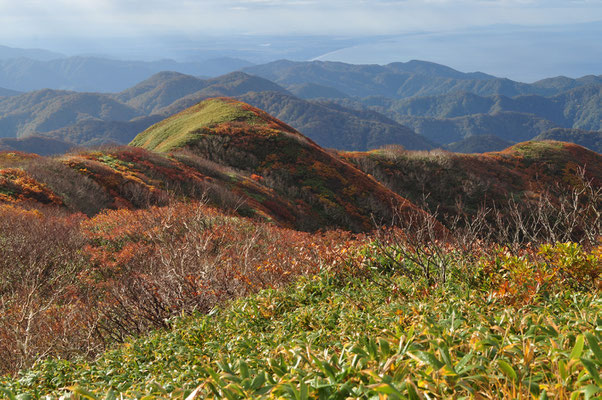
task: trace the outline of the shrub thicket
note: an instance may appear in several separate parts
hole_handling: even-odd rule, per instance
[[[150,329],[169,327],[168,320],[174,316],[195,311],[206,312],[226,300],[243,296],[265,287],[280,287],[301,274],[316,273],[326,264],[332,263],[338,247],[346,244],[351,234],[340,232],[313,235],[224,215],[199,203],[194,202],[137,210],[115,210],[103,212],[90,219],[81,214],[70,214],[52,209],[41,211],[24,209],[6,205],[0,206],[0,335],[0,373],[13,372],[47,356],[71,357],[75,355],[92,355],[111,343],[124,341],[129,336],[142,334]]]

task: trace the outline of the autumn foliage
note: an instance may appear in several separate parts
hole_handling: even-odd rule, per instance
[[[437,150],[428,152],[422,151],[409,151],[393,146],[366,153],[343,153],[344,157],[363,171],[374,176],[377,180],[395,192],[432,212],[436,212],[441,216],[476,215],[481,208],[494,209],[507,214],[513,202],[529,206],[538,203],[545,197],[557,207],[563,198],[581,189],[584,182],[590,182],[596,191],[602,186],[602,156],[577,145],[558,142],[524,142],[500,152],[480,154],[458,154]],[[602,204],[591,203],[600,209]]]
[[[345,232],[336,231],[322,234],[310,234],[227,216],[197,201],[137,210],[124,209],[104,212],[92,218],[53,210],[27,210],[8,205],[0,206],[1,269],[2,273],[0,325],[2,372],[14,371],[48,355],[68,357],[75,355],[94,354],[106,345],[155,328],[167,327],[171,317],[195,311],[207,312],[222,302],[268,287],[280,287],[301,274],[314,274],[338,261],[340,249],[349,247],[358,239]]]
[[[95,356],[111,345],[156,329],[171,328],[179,315],[207,314],[231,301],[266,288],[281,288],[303,276],[310,277],[329,271],[343,284],[348,279],[369,279],[376,270],[390,302],[412,293],[425,299],[449,287],[478,291],[505,306],[519,308],[562,291],[598,293],[602,271],[600,157],[570,145],[519,145],[505,152],[474,156],[458,156],[445,153],[410,153],[394,148],[366,154],[345,154],[348,162],[324,150],[272,117],[241,103],[220,99],[219,106],[248,119],[222,121],[194,132],[194,140],[166,155],[140,148],[115,147],[79,152],[52,159],[0,152],[0,374],[13,373],[49,356],[66,358]],[[433,213],[429,215],[403,198],[423,200]],[[394,283],[399,278],[410,280],[411,290]]]

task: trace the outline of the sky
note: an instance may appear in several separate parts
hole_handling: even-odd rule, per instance
[[[316,35],[375,35],[462,28],[478,25],[505,24],[534,25],[566,24],[596,21],[602,21],[602,0],[221,0],[0,0],[0,38],[23,42],[28,39],[76,36],[80,38],[126,37],[167,35],[236,34],[265,35],[311,34]]]
[[[467,72],[478,70],[523,81],[531,81],[547,76],[564,75],[573,77],[602,73],[602,0],[0,0],[0,45],[30,48],[43,48],[68,55],[89,54],[144,60],[171,58],[181,61],[197,61],[215,56],[239,57],[257,63],[283,58],[298,60],[314,59],[362,63],[384,63],[417,59],[438,62]]]

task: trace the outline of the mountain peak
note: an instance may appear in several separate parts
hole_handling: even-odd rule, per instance
[[[374,221],[390,221],[398,207],[401,216],[411,212],[422,215],[422,211],[335,155],[325,150],[284,123],[264,112],[245,103],[228,98],[220,97],[206,100],[153,126],[137,136],[131,144],[149,150],[165,152],[181,149],[186,149],[201,157],[249,175],[254,175],[270,189],[279,195],[291,199],[296,205],[292,211],[297,215],[295,225],[310,230],[326,227],[344,227],[353,231],[370,230]]]
[[[205,100],[151,127],[140,134],[132,141],[131,145],[145,148],[152,151],[167,152],[193,144],[205,134],[236,136],[242,133],[254,135],[269,136],[285,133],[307,141],[310,141],[289,126],[261,110],[240,101],[226,97],[218,97]]]

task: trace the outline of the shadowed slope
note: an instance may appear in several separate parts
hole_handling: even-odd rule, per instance
[[[226,98],[216,98],[207,100],[153,126],[136,137],[131,144],[150,150],[164,152],[187,149],[210,160],[257,176],[267,186],[295,203],[295,226],[302,229],[315,229],[327,227],[340,227],[357,231],[369,229],[372,223],[371,218],[390,221],[397,206],[407,211],[417,210],[414,206],[385,188],[373,179],[320,147],[287,125],[264,112],[247,104]]]
[[[33,153],[46,156],[49,155],[62,154],[68,151],[74,147],[73,144],[61,140],[40,136],[30,136],[22,138],[0,138],[0,151],[17,151],[29,153]]]
[[[589,131],[574,129],[555,128],[540,134],[533,139],[536,140],[553,140],[558,141],[571,142],[602,154],[602,131]]]
[[[445,149],[457,153],[482,153],[496,151],[500,151],[512,146],[512,143],[502,139],[494,135],[472,135],[460,141],[449,144],[445,146]]]
[[[459,212],[473,214],[482,206],[504,208],[508,206],[508,200],[513,199],[522,202],[537,201],[543,193],[549,192],[554,198],[579,185],[580,168],[585,168],[585,179],[591,180],[594,188],[602,187],[602,156],[575,144],[551,141],[539,142],[531,141],[517,144],[503,151],[481,154],[458,154],[441,151],[421,152],[409,152],[391,147],[367,153],[345,153],[345,157],[365,172],[370,174],[393,191],[415,202],[421,202],[426,197],[427,208],[433,211],[437,208],[440,213],[454,215]]]
[[[361,151],[375,149],[390,144],[397,144],[411,150],[425,150],[437,147],[422,135],[418,135],[408,128],[376,112],[353,110],[331,103],[303,100],[285,93],[271,92],[247,93],[237,98],[267,112],[294,127],[323,147],[334,148],[341,150],[357,150]]]

